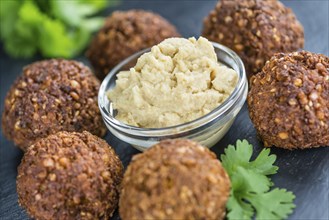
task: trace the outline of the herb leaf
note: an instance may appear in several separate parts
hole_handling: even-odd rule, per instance
[[[295,207],[295,205],[291,202],[293,201],[295,197],[293,193],[291,192],[286,191],[285,189],[280,189],[276,188],[268,192],[260,194],[252,194],[249,196],[249,200],[251,203],[255,208],[257,213],[256,218],[259,219],[282,219],[287,217],[292,211]]]
[[[273,165],[276,159],[276,155],[270,155],[270,149],[263,149],[254,161],[250,161],[253,153],[253,146],[246,140],[242,141],[238,140],[235,147],[231,145],[226,148],[223,155],[221,155],[222,164],[230,177],[232,186],[229,200],[227,204],[228,214],[228,219],[252,219],[256,211],[256,219],[281,219],[286,218],[288,214],[290,214],[295,206],[293,203],[295,197],[292,193],[285,190],[276,188],[270,191],[271,185],[273,185],[268,175],[277,173],[278,167]]]
[[[36,52],[40,52],[44,57],[59,57],[70,58],[80,53],[86,46],[90,39],[92,33],[100,28],[103,24],[105,18],[99,17],[90,17],[107,6],[112,1],[102,0],[72,0],[68,1],[54,0],[45,1],[35,0],[23,0],[19,1],[3,0],[0,3],[0,37],[4,44],[4,48],[8,54],[14,57],[32,57]]]

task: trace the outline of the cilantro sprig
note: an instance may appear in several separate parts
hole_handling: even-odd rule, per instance
[[[273,184],[271,180],[268,176],[277,173],[278,167],[273,165],[276,159],[275,155],[270,155],[270,149],[263,149],[254,161],[250,161],[253,153],[253,146],[246,140],[242,141],[238,140],[236,146],[229,145],[221,156],[222,164],[229,176],[232,184],[230,197],[227,204],[228,214],[227,216],[229,220],[234,219],[252,219],[255,215],[257,219],[284,219],[292,212],[295,206],[293,203],[295,197],[293,193],[285,190],[276,188],[272,189]]]
[[[92,16],[116,0],[71,0],[67,1],[59,0],[0,0],[0,37],[3,42],[4,48],[7,53],[14,57],[30,57],[39,52],[45,57],[59,57],[70,58],[80,53],[86,46],[90,39],[92,33],[100,28],[104,21],[104,17],[98,17]]]

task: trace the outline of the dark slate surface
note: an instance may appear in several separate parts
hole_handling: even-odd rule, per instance
[[[273,176],[274,183],[279,187],[283,187],[294,192],[296,196],[295,203],[297,207],[289,219],[329,219],[329,148],[323,147],[317,149],[288,151],[280,149],[272,149],[273,153],[277,154],[278,158],[276,163],[280,168],[278,174]],[[120,5],[105,12],[108,13],[115,9],[122,9],[141,8],[155,11],[164,16],[176,26],[183,36],[187,37],[192,36],[199,36],[202,25],[202,20],[215,5],[217,1],[185,1],[181,0],[171,1],[162,1],[151,0],[147,1],[125,1]],[[329,27],[329,4],[328,0],[293,0],[282,2],[292,8],[303,25],[305,29],[305,34],[306,42],[305,49],[314,52],[326,54],[328,57]],[[0,164],[0,220],[11,219],[28,219],[24,210],[18,206],[15,184],[15,180],[17,173],[17,167],[22,157],[23,153],[10,142],[3,137],[1,131]],[[248,139],[254,146],[258,153],[263,147],[262,143],[258,141],[254,128],[249,119],[246,106],[244,106],[228,134],[216,145],[212,149],[218,156],[223,152],[223,148],[230,144],[235,143],[236,139]],[[37,57],[30,59],[12,59],[5,55],[1,45],[0,52],[0,64],[1,68],[0,83],[0,102],[1,106],[0,111],[3,112],[3,105],[5,96],[10,86],[21,71],[22,67],[41,58]],[[139,152],[129,145],[120,141],[109,133],[105,138],[109,144],[113,146],[126,167],[132,156]],[[77,58],[77,59],[89,64],[83,56]],[[120,219],[116,213],[113,219]]]

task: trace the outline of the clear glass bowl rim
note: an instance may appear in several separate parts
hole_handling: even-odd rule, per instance
[[[239,56],[233,51],[227,47],[218,43],[211,42],[215,48],[229,56],[231,60],[233,60],[237,66],[239,71],[238,70],[239,79],[235,88],[229,97],[220,105],[207,114],[201,117],[189,122],[173,126],[161,128],[144,128],[132,126],[125,124],[118,120],[110,113],[105,99],[108,99],[106,94],[108,85],[110,81],[121,69],[124,66],[133,60],[136,59],[146,52],[150,52],[151,48],[148,48],[135,53],[122,61],[114,67],[104,79],[101,84],[98,95],[98,105],[105,123],[109,124],[115,129],[130,135],[141,136],[156,137],[166,135],[177,135],[182,133],[189,132],[194,129],[201,129],[200,127],[206,126],[210,123],[223,119],[232,111],[232,106],[241,99],[247,86],[248,86],[245,70],[243,63]]]

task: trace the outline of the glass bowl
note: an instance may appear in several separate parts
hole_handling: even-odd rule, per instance
[[[116,74],[123,70],[128,70],[136,64],[138,58],[144,53],[150,51],[150,48],[141,51],[136,53],[124,60],[111,70],[109,74],[105,78],[101,84],[98,96],[98,103],[104,122],[111,133],[121,140],[130,144],[139,150],[144,151],[161,140],[168,139],[182,138],[195,140],[207,147],[211,147],[217,143],[228,131],[242,107],[246,99],[248,88],[248,84],[243,63],[236,53],[224,46],[217,43],[212,42],[219,61],[220,62],[235,70],[239,76],[238,82],[233,92],[223,103],[207,114],[199,118],[189,122],[175,126],[160,128],[142,128],[128,125],[121,122],[115,118],[116,111],[113,109],[111,101],[107,97],[106,92],[114,87],[117,78]]]

